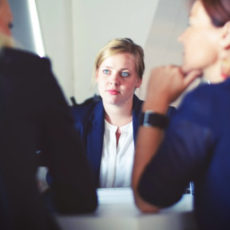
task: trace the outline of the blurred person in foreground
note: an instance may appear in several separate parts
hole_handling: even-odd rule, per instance
[[[82,147],[80,142],[80,138],[74,127],[73,119],[69,108],[51,70],[51,65],[49,60],[24,51],[12,48],[13,42],[11,36],[12,16],[10,8],[7,0],[0,0],[0,120],[0,229],[46,230],[59,228],[42,198],[38,188],[36,177],[37,164],[35,154],[38,149],[42,152],[50,172],[53,178],[53,182],[49,191],[49,206],[55,213],[68,214],[74,214],[95,211],[97,204],[97,200],[95,186],[90,174],[86,158],[82,151]]]
[[[178,201],[181,197],[188,181],[194,181],[195,187],[194,207],[197,220],[200,229],[230,229],[230,143],[229,139],[230,129],[230,37],[230,0],[198,0],[193,3],[190,14],[188,29],[178,38],[184,46],[184,59],[183,66],[170,66],[160,67],[152,70],[148,87],[147,97],[143,106],[142,123],[138,133],[132,183],[136,204],[143,212],[155,212],[161,208],[171,205]],[[187,95],[178,109],[168,124],[166,113],[169,104],[173,101],[200,75],[212,84],[202,84]]]

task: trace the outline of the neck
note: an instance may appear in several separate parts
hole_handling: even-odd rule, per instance
[[[223,81],[224,80],[221,76],[221,63],[220,61],[216,63],[216,64],[209,67],[204,70],[203,73],[204,74],[203,78],[211,83],[218,83]]]
[[[123,104],[124,105],[120,105],[102,104],[104,105],[105,113],[105,119],[111,124],[120,127],[127,124],[132,121],[132,100],[131,102]]]

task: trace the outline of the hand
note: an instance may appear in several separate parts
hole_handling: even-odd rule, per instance
[[[152,70],[149,80],[146,99],[146,104],[148,105],[153,104],[157,104],[157,106],[167,108],[170,103],[172,102],[180,96],[183,91],[202,73],[199,71],[195,71],[195,70],[185,75],[183,72],[181,67],[175,66],[166,66],[164,67],[159,67]]]

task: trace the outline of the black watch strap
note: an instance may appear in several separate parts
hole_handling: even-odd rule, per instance
[[[144,111],[146,112],[142,112],[140,119],[140,125],[153,127],[157,127],[161,129],[163,129],[167,128],[169,121],[168,117],[165,115],[153,112],[154,111]]]

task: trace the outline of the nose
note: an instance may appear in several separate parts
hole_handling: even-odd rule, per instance
[[[116,86],[120,85],[120,77],[118,72],[113,72],[110,77],[109,79],[109,83]]]

